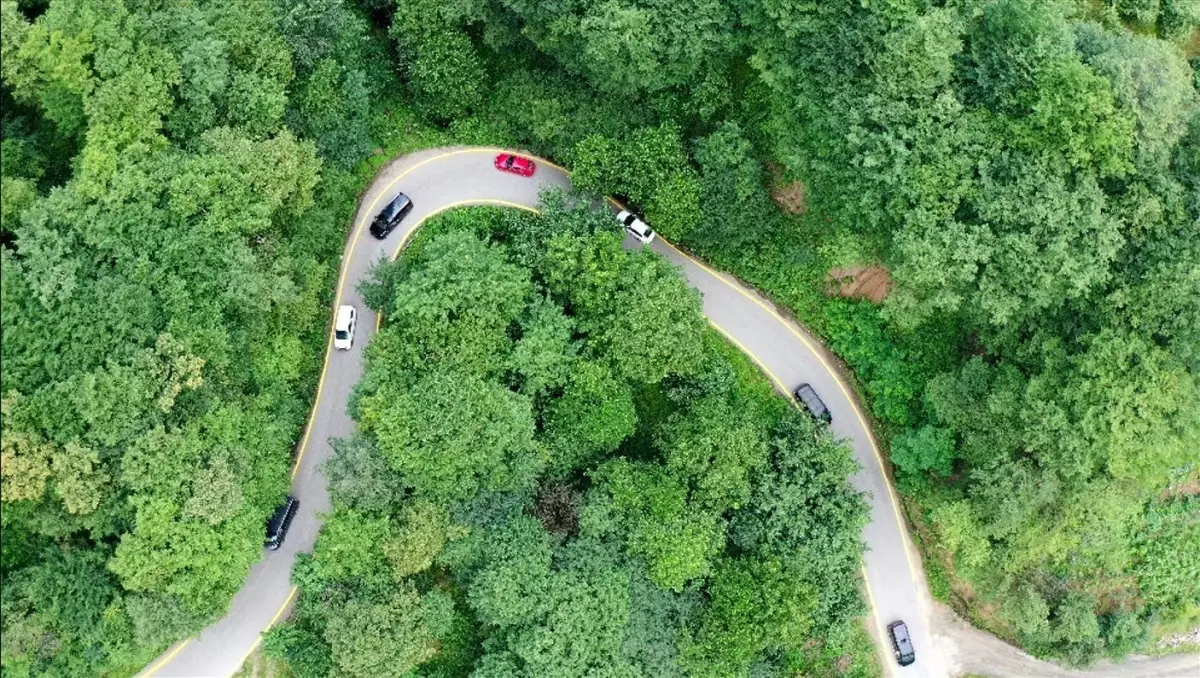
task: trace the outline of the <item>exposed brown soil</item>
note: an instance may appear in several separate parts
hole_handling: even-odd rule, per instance
[[[775,163],[766,163],[772,177],[771,194],[773,199],[785,213],[799,216],[805,212],[806,206],[806,188],[801,181],[787,182],[783,180],[783,169]]]
[[[887,268],[881,265],[865,266],[860,266],[831,269],[828,274],[828,280],[832,283],[828,292],[830,296],[836,296],[867,299],[875,303],[880,303],[887,297],[894,284]]]

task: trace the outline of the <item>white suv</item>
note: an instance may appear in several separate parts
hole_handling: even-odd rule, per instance
[[[644,222],[628,211],[620,211],[617,215],[617,220],[623,225],[627,232],[637,240],[643,244],[649,244],[655,239],[655,232]]]
[[[334,343],[335,350],[349,350],[352,346],[356,320],[356,309],[352,306],[348,305],[344,305],[339,307],[335,322]]]

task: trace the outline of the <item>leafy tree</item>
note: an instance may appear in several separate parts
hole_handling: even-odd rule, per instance
[[[434,656],[436,652],[436,639],[428,625],[422,599],[412,585],[400,583],[387,598],[378,602],[352,599],[333,612],[324,633],[337,671],[349,676],[370,676],[394,671],[407,672]]]
[[[606,364],[588,361],[575,362],[561,398],[555,400],[547,409],[543,426],[545,435],[549,438],[555,467],[566,471],[584,465],[598,456],[612,452],[635,430],[637,419],[632,390],[628,384],[618,379]]]
[[[778,560],[792,567],[803,565],[804,579],[812,584],[818,593],[818,604],[812,619],[823,634],[859,614],[862,604],[853,583],[864,547],[860,535],[869,514],[864,498],[849,487],[849,478],[856,470],[856,463],[831,440],[814,436],[814,423],[790,409],[772,431],[770,461],[755,474],[752,496],[745,506],[733,515],[729,536],[731,541],[741,552],[756,554],[764,560]]]
[[[715,574],[709,589],[713,604],[703,619],[695,640],[684,646],[684,661],[692,672],[699,675],[728,675],[746,672],[766,648],[773,647],[787,649],[793,640],[806,637],[812,622],[811,615],[816,605],[814,589],[811,585],[787,570],[779,561],[727,560]]]
[[[1015,588],[1005,602],[1004,613],[1017,630],[1026,640],[1036,642],[1047,636],[1049,629],[1049,617],[1050,609],[1046,601],[1040,594],[1036,588],[1029,584],[1023,584]]]
[[[482,103],[487,81],[481,58],[470,38],[462,29],[455,17],[449,16],[454,10],[427,2],[398,4],[389,35],[396,41],[404,62],[410,84],[417,96],[417,107],[427,115],[439,121],[447,121],[464,116]]]
[[[1053,616],[1053,633],[1057,640],[1065,645],[1068,658],[1077,663],[1084,663],[1094,659],[1100,648],[1100,625],[1094,611],[1096,601],[1093,596],[1071,590],[1055,609]]]
[[[522,336],[515,344],[509,360],[511,368],[521,377],[521,392],[532,395],[566,385],[574,365],[574,358],[577,348],[572,342],[572,320],[551,300],[543,298],[532,303],[521,324]]]
[[[297,675],[305,678],[328,675],[332,667],[331,651],[328,644],[318,630],[307,626],[286,624],[273,627],[263,635],[263,651],[268,656],[287,661],[288,665]]]
[[[929,426],[925,426],[913,432],[903,434],[895,438],[892,445],[892,459],[903,472],[913,475],[928,473],[945,478],[951,474],[955,457],[955,445],[951,429]]]
[[[361,405],[363,429],[377,437],[381,450],[394,468],[420,493],[436,500],[467,498],[482,488],[505,490],[529,488],[544,463],[544,453],[534,439],[534,421],[530,400],[497,384],[489,383],[474,375],[436,372],[421,378],[411,389],[403,390],[388,386],[363,398]]]
[[[1164,163],[1169,159],[1169,149],[1175,146],[1187,131],[1188,120],[1194,115],[1197,97],[1190,70],[1181,57],[1164,42],[1150,38],[1106,31],[1094,24],[1084,24],[1077,26],[1077,46],[1087,63],[1110,81],[1117,102],[1136,115],[1139,156],[1145,161]]]
[[[751,476],[767,463],[768,450],[765,431],[758,418],[744,406],[737,406],[715,398],[708,398],[695,403],[685,411],[672,415],[659,430],[658,447],[663,451],[667,469],[679,478],[687,479],[692,486],[691,501],[696,505],[719,512],[727,508],[738,508],[749,499],[751,492]]]
[[[532,291],[528,272],[506,261],[501,252],[467,233],[453,232],[435,239],[424,249],[423,259],[395,283],[384,341],[411,343],[406,358],[413,361],[442,361],[450,365],[485,373],[496,369],[495,355],[509,352],[511,344],[506,329],[520,317]]]
[[[711,571],[712,561],[721,547],[723,524],[714,513],[694,509],[688,504],[686,486],[664,470],[652,465],[635,465],[620,459],[607,464],[598,471],[605,497],[619,517],[626,532],[630,550],[645,558],[651,580],[665,589],[680,591],[688,581],[705,576]]]
[[[313,560],[318,576],[325,580],[360,579],[369,574],[378,571],[384,565],[384,553],[381,547],[392,531],[388,517],[368,514],[352,509],[342,509],[332,512],[322,529],[322,535],[313,553]]]
[[[468,533],[467,529],[452,522],[450,515],[444,508],[425,502],[417,502],[404,509],[403,520],[383,544],[383,551],[392,565],[394,575],[398,579],[420,573],[428,569],[450,541],[463,537]]]
[[[333,439],[334,455],[323,465],[323,471],[328,483],[331,498],[335,505],[370,511],[385,511],[403,498],[405,484],[402,477],[392,469],[375,441],[367,436],[355,436],[348,439]]]

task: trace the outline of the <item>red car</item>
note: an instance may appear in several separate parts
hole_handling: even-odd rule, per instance
[[[494,163],[496,168],[501,171],[510,172],[525,177],[533,176],[536,168],[535,164],[531,159],[507,153],[504,153],[497,156]]]

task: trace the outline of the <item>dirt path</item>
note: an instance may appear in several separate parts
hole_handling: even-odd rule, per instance
[[[1135,656],[1119,664],[1103,661],[1086,670],[1069,669],[1033,657],[990,634],[975,628],[960,618],[946,606],[937,603],[932,616],[932,634],[952,675],[976,675],[1000,678],[1200,678],[1200,654],[1180,654],[1157,657]]]

